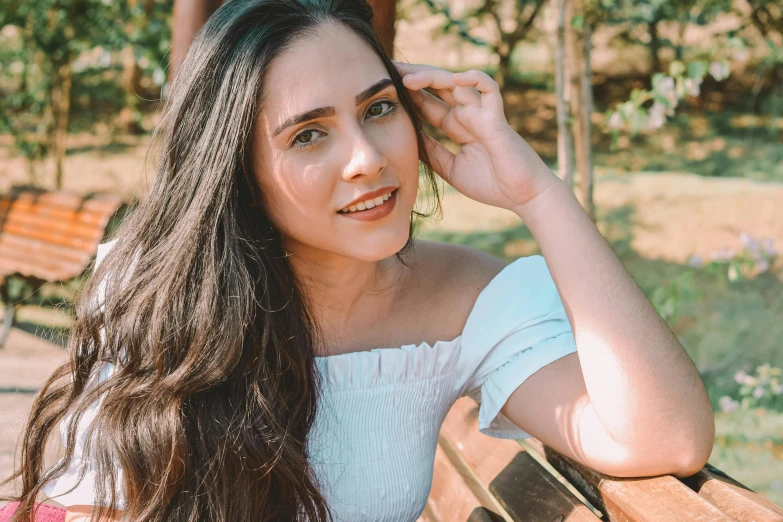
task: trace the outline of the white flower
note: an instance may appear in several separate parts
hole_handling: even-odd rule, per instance
[[[678,103],[678,98],[677,96],[675,79],[669,76],[665,76],[658,84],[658,93],[667,99],[671,108],[677,107]]]
[[[99,57],[98,62],[98,63],[102,68],[106,68],[110,65],[111,61],[111,54],[108,50],[103,50],[103,51]]]
[[[762,273],[766,272],[769,268],[769,263],[766,259],[762,259],[756,263],[756,267],[758,268],[758,273]]]
[[[766,238],[762,240],[762,248],[765,253],[770,257],[777,257],[777,251],[774,247],[772,238]]]
[[[724,396],[719,399],[719,403],[720,407],[723,412],[729,412],[734,410],[739,407],[739,402],[735,400],[728,396]]]
[[[700,87],[702,83],[702,78],[688,78],[684,80],[684,85],[687,93],[692,96],[699,96],[700,92]]]
[[[656,101],[652,106],[649,111],[648,116],[646,123],[646,128],[652,130],[660,128],[666,123],[666,107],[662,104]]]
[[[733,259],[735,255],[734,249],[724,248],[717,251],[716,251],[711,254],[713,261],[720,262],[727,261]]]
[[[753,397],[757,399],[761,399],[765,394],[763,387],[759,386],[757,386],[753,391]]]
[[[608,126],[612,129],[622,129],[624,125],[623,122],[622,117],[619,111],[615,111],[611,116],[608,122]]]
[[[734,378],[735,382],[739,384],[744,384],[745,380],[748,376],[746,372],[742,370],[740,370],[735,373]]]
[[[772,392],[776,395],[778,395],[783,394],[783,384],[779,384],[772,387]]]
[[[729,70],[725,63],[718,61],[713,61],[710,65],[709,69],[709,73],[714,77],[716,81],[721,81],[727,77],[728,77],[730,71]]]
[[[695,268],[701,267],[703,264],[703,260],[701,256],[695,255],[691,255],[687,262],[688,267],[689,266]]]
[[[153,82],[157,85],[161,85],[165,82],[166,78],[165,74],[162,69],[158,68],[153,72],[152,78]]]

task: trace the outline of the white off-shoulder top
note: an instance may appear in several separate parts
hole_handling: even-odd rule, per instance
[[[517,439],[531,436],[499,413],[511,393],[535,371],[577,349],[564,308],[543,256],[518,258],[498,273],[479,294],[460,336],[452,340],[375,349],[316,358],[316,364],[323,377],[320,405],[309,437],[311,462],[336,521],[343,522],[390,521],[415,521],[424,510],[431,486],[438,433],[448,410],[459,397],[469,395],[480,403],[478,430],[491,437]],[[75,457],[65,474],[45,485],[44,492],[62,505],[95,504],[90,458],[77,447]],[[91,380],[105,379],[115,368],[105,362]],[[81,421],[86,426],[101,403],[99,399]],[[96,262],[100,262],[113,243],[101,244]],[[84,479],[77,484],[82,466],[86,466]],[[118,490],[119,506],[123,507],[122,492]]]

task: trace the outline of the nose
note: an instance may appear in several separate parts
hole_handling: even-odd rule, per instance
[[[352,134],[352,138],[349,145],[349,151],[350,157],[343,171],[343,179],[347,181],[351,181],[363,176],[375,177],[381,174],[385,168],[388,162],[386,158],[377,147],[370,135],[359,125]]]

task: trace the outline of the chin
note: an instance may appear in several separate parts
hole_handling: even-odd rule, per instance
[[[369,262],[380,261],[396,254],[404,247],[408,240],[408,230],[406,229],[404,235],[400,234],[396,234],[392,237],[377,238],[370,242],[365,243],[360,241],[354,244],[350,250],[349,257]]]

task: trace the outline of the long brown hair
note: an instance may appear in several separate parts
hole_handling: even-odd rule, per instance
[[[340,22],[360,36],[383,61],[416,131],[423,179],[439,212],[438,188],[423,136],[422,125],[409,94],[372,28],[372,11],[365,0],[230,0],[217,10],[196,37],[172,85],[155,138],[162,137],[161,155],[151,190],[116,231],[117,242],[86,283],[76,302],[76,316],[68,344],[70,360],[55,371],[37,396],[23,435],[20,466],[5,483],[21,478],[21,495],[2,499],[22,501],[14,521],[30,520],[33,503],[44,483],[62,474],[74,457],[77,425],[89,404],[104,396],[85,449],[93,457],[96,475],[96,520],[118,506],[114,492],[121,489],[125,502],[122,521],[211,521],[328,520],[332,518],[308,460],[307,436],[315,417],[319,386],[315,358],[319,334],[304,295],[285,256],[280,235],[267,216],[250,161],[252,129],[263,100],[264,78],[272,60],[290,45],[325,22]],[[70,412],[64,461],[47,472],[44,467],[44,447],[57,426]],[[93,389],[85,389],[88,379],[104,360],[117,364],[117,371]],[[432,215],[414,211],[407,245],[397,255],[401,262],[412,244],[415,217]]]

